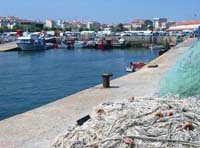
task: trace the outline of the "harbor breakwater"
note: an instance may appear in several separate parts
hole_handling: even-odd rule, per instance
[[[142,35],[144,36],[123,36],[123,37],[128,43],[130,46],[131,47],[148,47],[148,45],[153,44],[162,45],[167,46],[168,44],[175,45],[176,45],[176,37],[174,36],[154,36],[156,37],[150,36],[146,36]],[[63,37],[53,37],[46,40],[48,42],[57,43],[61,43],[61,41]],[[120,36],[105,36],[107,37],[103,37],[107,40],[119,40],[119,38],[123,38]],[[76,39],[81,40],[84,38],[80,37],[79,39],[79,37]],[[188,38],[189,37],[185,37],[185,39],[184,40]],[[100,37],[95,37],[98,38]]]
[[[190,39],[173,48],[169,51],[155,60],[151,62],[145,67],[141,70],[135,73],[124,76],[115,80],[111,81],[111,88],[107,89],[103,89],[101,84],[78,93],[57,101],[33,110],[2,121],[0,123],[0,141],[1,139],[0,147],[9,147],[7,148],[18,147],[22,148],[25,147],[49,147],[49,143],[60,133],[62,133],[67,126],[74,124],[76,120],[92,112],[92,108],[97,105],[106,102],[121,100],[124,98],[128,98],[134,96],[151,96],[155,94],[157,90],[160,78],[171,66],[175,64],[177,60],[193,43],[195,39]],[[159,65],[155,68],[148,68],[149,65]]]
[[[134,47],[137,46],[141,47],[146,45],[153,44],[163,45],[166,46],[166,45],[171,43],[172,44],[176,45],[176,37],[174,36],[124,36],[123,38],[127,41],[128,41],[129,44]],[[116,39],[120,37],[111,36],[113,37],[106,37],[109,39]]]

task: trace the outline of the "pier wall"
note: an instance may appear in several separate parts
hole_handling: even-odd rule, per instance
[[[123,36],[124,39],[128,41],[131,45],[135,45],[152,44],[153,42],[153,37],[151,36]],[[176,41],[176,37],[174,36],[157,36],[155,37],[156,39],[156,44],[162,45],[166,45],[168,43],[174,43],[175,45]],[[61,43],[62,37],[53,37],[46,39],[46,42],[59,43]],[[122,37],[118,36],[106,36],[108,37],[104,37],[108,40],[117,40]],[[82,39],[82,37],[78,37],[78,39]],[[97,38],[99,38],[98,36]]]
[[[106,89],[102,88],[102,84],[93,87],[75,94],[51,103],[30,111],[15,116],[4,120],[0,121],[0,147],[5,148],[48,148],[50,143],[57,135],[64,132],[67,127],[77,122],[76,120],[92,112],[93,107],[101,103],[113,101],[118,101],[123,100],[129,98],[133,96],[151,96],[155,94],[157,90],[161,76],[171,67],[175,64],[178,58],[194,43],[195,39],[188,39],[151,62],[146,66],[142,69],[137,72],[126,75],[117,79],[111,81],[111,88]],[[148,68],[148,65],[155,65],[155,64],[159,66],[156,68]]]
[[[151,36],[124,36],[123,38],[128,41],[130,45],[134,46],[137,45],[141,45],[141,46],[145,44],[152,44],[153,42],[153,37]],[[159,36],[155,37],[156,39],[156,44],[162,45],[166,45],[168,43],[174,43],[175,45],[176,41],[176,37],[174,36]],[[118,36],[110,36],[112,37],[107,37],[107,39],[116,39],[114,40],[121,38]]]

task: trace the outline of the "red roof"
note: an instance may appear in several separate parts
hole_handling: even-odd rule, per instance
[[[87,22],[75,21],[74,20],[73,25],[78,25],[87,24]]]
[[[200,24],[200,20],[191,20],[193,21],[188,21],[178,22],[174,25],[176,26],[185,25],[191,25]]]
[[[134,20],[130,22],[133,24],[142,24],[146,21],[145,20],[139,19],[134,19]]]
[[[194,30],[194,28],[170,28],[166,30],[169,31],[175,31],[188,30]]]

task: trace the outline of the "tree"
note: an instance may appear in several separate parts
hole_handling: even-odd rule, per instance
[[[72,31],[78,31],[78,27],[77,26],[73,26],[75,27],[72,27]]]
[[[48,27],[44,27],[43,30],[46,31],[50,31],[52,29]]]
[[[153,22],[150,20],[146,20],[144,24],[143,29],[148,30],[152,30],[153,28]]]
[[[101,30],[100,26],[94,26],[89,29],[92,31],[97,31],[95,32],[100,31],[101,31]]]
[[[21,26],[14,26],[12,29],[13,32],[16,32],[18,30],[23,30],[23,27]]]
[[[89,31],[89,29],[88,28],[84,28],[84,31]]]
[[[125,30],[125,28],[124,28],[122,23],[119,24],[115,26],[112,26],[111,29],[111,31],[116,32],[120,32]]]
[[[79,28],[78,31],[80,32],[84,30],[83,28]]]
[[[71,31],[73,29],[71,27],[67,27],[66,29],[65,27],[65,31]]]
[[[0,27],[0,31],[1,33],[6,32],[10,31],[9,30],[8,27],[4,26],[2,27]]]

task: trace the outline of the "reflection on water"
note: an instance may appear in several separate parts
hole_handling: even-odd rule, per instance
[[[36,51],[33,50],[29,51],[19,51],[17,52],[19,56],[28,56],[33,57],[31,56],[36,56],[41,55],[39,56],[45,55],[45,50],[40,50]]]
[[[95,85],[101,83],[101,73],[108,72],[115,74],[113,78],[119,77],[126,74],[125,69],[126,65],[131,61],[142,61],[147,62],[158,56],[157,51],[152,51],[145,49],[122,49],[124,50],[116,49],[109,50],[79,49],[54,49],[56,50],[36,51],[20,51],[1,53],[0,54],[0,120],[26,111],[48,103],[64,97],[66,96]]]

